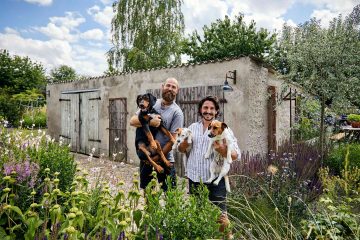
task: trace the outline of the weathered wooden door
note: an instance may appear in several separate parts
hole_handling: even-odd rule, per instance
[[[224,121],[224,104],[227,102],[224,98],[224,93],[222,89],[222,85],[218,85],[216,86],[199,86],[195,87],[181,88],[176,98],[176,102],[182,110],[184,114],[184,127],[188,127],[191,124],[199,120],[198,109],[198,104],[200,100],[209,95],[215,96],[219,99],[220,103],[220,113],[218,117],[219,121]],[[184,176],[184,167],[181,158],[181,154],[175,154],[175,165],[178,176]],[[150,89],[146,91],[151,93],[158,98],[162,97],[160,89]]]
[[[95,91],[93,92],[87,92],[79,93],[79,103],[80,113],[79,130],[80,128],[79,135],[79,147],[78,152],[88,154],[92,153],[95,157],[100,155],[100,145],[101,141],[99,138],[99,110],[100,100],[101,100],[99,91]]]
[[[128,149],[127,144],[127,133],[126,129],[127,121],[126,122],[128,112],[127,111],[127,98],[114,98],[109,100],[109,154],[110,158],[119,161],[127,162],[127,153]]]
[[[60,100],[59,98],[61,110],[61,132],[60,136],[63,140],[64,144],[71,144],[71,151],[77,151],[78,143],[78,122],[79,116],[78,112],[79,100],[79,94],[68,94],[62,93]]]

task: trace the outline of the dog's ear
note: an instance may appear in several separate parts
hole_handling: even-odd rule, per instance
[[[179,135],[181,134],[182,128],[177,128],[175,131],[176,134]]]
[[[228,128],[227,124],[223,122],[222,122],[221,126],[223,130],[227,128]]]
[[[137,96],[137,97],[136,101],[138,108],[143,95],[141,94]]]
[[[157,100],[155,96],[150,93],[147,94],[148,96],[150,106],[154,106],[156,102],[156,100]]]

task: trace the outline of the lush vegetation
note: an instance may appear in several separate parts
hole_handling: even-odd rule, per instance
[[[114,3],[113,7],[115,14],[112,21],[112,37],[113,47],[107,52],[109,67],[108,73],[113,73],[119,70],[124,71],[144,69],[165,66],[171,63],[180,64],[180,56],[181,46],[180,42],[184,29],[184,24],[183,15],[181,11],[182,0],[149,1],[137,0],[122,0]]]
[[[263,58],[265,54],[269,53],[275,41],[275,34],[271,34],[265,29],[257,30],[255,21],[253,21],[248,25],[245,23],[243,14],[239,14],[232,22],[227,15],[224,20],[218,19],[209,26],[204,25],[202,36],[195,30],[189,38],[184,40],[183,52],[191,57],[191,61],[196,62],[209,60],[220,59],[227,57],[237,57],[243,55],[247,56],[251,55]]]

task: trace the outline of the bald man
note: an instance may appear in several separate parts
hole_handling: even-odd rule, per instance
[[[178,81],[174,78],[168,78],[161,86],[162,98],[157,100],[156,105],[155,103],[154,108],[161,116],[161,118],[166,128],[170,131],[172,135],[176,138],[176,129],[183,127],[184,118],[183,113],[179,106],[175,102],[175,98],[179,91],[179,86]],[[171,163],[171,167],[169,171],[166,171],[167,167],[163,165],[160,165],[165,169],[164,173],[158,173],[157,176],[159,182],[162,183],[162,187],[166,192],[167,186],[165,183],[167,176],[170,175],[173,187],[176,183],[176,174],[174,164],[174,156],[172,150],[172,145],[167,136],[160,131],[156,134],[155,139],[159,141],[162,148],[165,156]],[[142,159],[141,157],[140,162],[140,187],[145,189],[148,184],[152,178],[151,174],[153,170],[151,165],[147,164],[146,158]],[[130,120],[130,125],[136,127],[142,127],[136,114]],[[160,125],[160,118],[155,118],[151,120],[150,125],[156,127]],[[159,158],[156,155],[153,159]]]

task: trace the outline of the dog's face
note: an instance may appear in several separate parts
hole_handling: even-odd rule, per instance
[[[186,128],[178,128],[176,131],[177,137],[176,139],[177,143],[181,143],[182,142],[189,137],[191,137],[192,134],[190,129]]]
[[[148,111],[152,109],[156,102],[156,97],[150,93],[145,93],[147,94],[138,95],[137,98],[136,103],[137,101],[137,106],[139,107],[141,111]]]
[[[227,127],[228,126],[224,123],[217,120],[215,120],[211,122],[208,128],[209,131],[210,129],[210,133],[207,135],[211,138],[221,135],[223,132]]]

